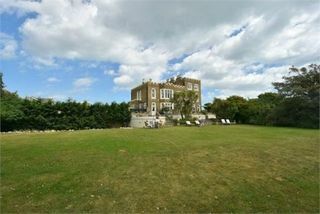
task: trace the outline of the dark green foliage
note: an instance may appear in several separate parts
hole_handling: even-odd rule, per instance
[[[216,114],[218,118],[228,118],[237,121],[237,123],[264,125],[271,125],[286,126],[310,128],[319,128],[319,101],[320,85],[319,81],[320,75],[320,65],[311,64],[308,69],[303,67],[299,69],[294,67],[290,68],[291,75],[287,77],[283,77],[284,82],[272,83],[278,91],[278,93],[265,93],[261,94],[256,98],[248,100],[238,96],[232,96],[224,100],[222,99],[215,98],[213,104],[205,104],[205,109]]]
[[[294,67],[289,68],[292,75],[287,77],[283,77],[284,82],[277,82],[273,83],[274,87],[278,90],[279,94],[287,98],[294,97],[303,97],[312,100],[319,100],[320,80],[320,65],[312,64],[308,66],[309,69],[303,67],[299,69]]]
[[[120,103],[104,104],[100,103],[90,104],[86,102],[80,103],[70,100],[63,102],[44,101],[40,99],[31,100],[18,98],[18,100],[1,99],[2,106],[1,111],[1,131],[22,130],[42,130],[53,129],[57,130],[76,129],[103,128],[107,128],[125,126],[129,124],[131,116],[128,107],[129,107],[127,103]],[[18,102],[19,105],[15,104]]]
[[[281,101],[281,97],[277,94],[268,92],[268,93],[261,94],[255,99],[250,99],[247,104],[246,108],[242,109],[241,115],[245,118],[247,118],[243,120],[244,122],[250,124],[265,125],[269,125],[273,124],[272,118],[271,116],[273,113],[276,106],[278,106]]]
[[[1,90],[1,115],[0,113],[1,121],[1,130],[11,130],[16,129],[16,126],[19,130],[21,123],[24,117],[24,113],[21,109],[22,104],[22,100],[20,99],[16,93],[11,93],[5,90]]]
[[[125,126],[129,124],[131,117],[130,111],[128,110],[129,106],[127,103],[112,103],[112,105],[100,103],[90,104],[87,102],[80,103],[70,99],[65,102],[55,102],[49,99],[23,99],[18,96],[17,93],[12,93],[1,87],[1,131],[24,130],[44,130],[53,129],[57,130],[76,129],[103,128],[107,128]]]
[[[224,100],[222,99],[215,98],[214,102],[211,105],[211,111],[215,113],[219,119],[223,118],[227,118],[237,122],[237,123],[254,124],[265,125],[270,124],[270,115],[273,109],[280,101],[280,96],[275,93],[265,93],[258,96],[258,98],[248,100],[242,97],[238,96],[231,96]]]
[[[234,119],[236,112],[238,111],[237,106],[230,102],[230,101],[217,98],[216,97],[212,105],[212,111],[216,113],[217,114],[219,118],[230,118]]]
[[[205,103],[203,107],[206,112],[212,112],[212,104],[210,103]]]
[[[320,65],[310,64],[308,68],[303,67],[299,69],[294,67],[290,68],[290,71],[292,75],[288,77],[284,77],[284,82],[273,83],[278,92],[283,98],[281,104],[276,107],[273,116],[274,120],[274,124],[278,125],[287,126],[294,126],[310,128],[319,128],[319,108],[320,86]]]

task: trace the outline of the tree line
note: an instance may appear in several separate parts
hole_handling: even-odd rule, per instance
[[[291,67],[289,76],[283,78],[284,82],[278,82],[272,83],[278,93],[264,93],[253,99],[248,99],[238,96],[231,96],[225,99],[215,98],[213,102],[205,104],[206,111],[215,113],[218,118],[228,118],[237,122],[237,123],[263,125],[285,126],[309,128],[319,128],[319,104],[320,86],[319,82],[320,72],[320,65],[312,64],[306,68],[304,67],[301,68]]]
[[[270,92],[261,94],[256,98],[248,99],[238,96],[231,96],[225,99],[215,98],[212,103],[207,103],[204,107],[206,112],[215,113],[218,119],[227,118],[243,124],[269,125],[311,128],[319,128],[319,108],[320,86],[319,80],[320,74],[320,65],[312,64],[307,67],[299,68],[291,67],[289,76],[283,78],[284,82],[277,82],[273,83],[277,93]],[[50,99],[44,99],[40,98],[34,99],[20,98],[17,93],[13,93],[6,90],[2,78],[2,73],[0,73],[1,95],[1,131],[24,130],[40,130],[53,129],[57,130],[76,129],[99,128],[107,128],[125,126],[129,124],[131,117],[128,103],[97,103],[91,104],[87,102],[77,102],[70,99],[64,102],[56,102]],[[189,91],[174,94],[172,101],[175,105],[175,112],[181,114],[182,119],[190,119],[193,108],[198,96],[193,92]]]
[[[26,130],[59,130],[101,128],[108,128],[126,126],[130,123],[131,115],[128,103],[97,103],[91,104],[87,102],[77,102],[70,99],[64,102],[56,102],[50,99],[37,98],[33,99],[19,97],[17,93],[12,93],[5,89],[1,74],[0,73],[1,93],[1,131]]]

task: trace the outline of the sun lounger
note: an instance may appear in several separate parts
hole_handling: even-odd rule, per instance
[[[186,121],[186,125],[189,126],[191,126],[192,125],[190,121]]]
[[[231,125],[231,123],[229,119],[226,119],[226,123],[227,125]]]
[[[195,123],[197,126],[201,126],[201,125],[200,121],[196,120]]]
[[[221,119],[221,121],[222,125],[226,125],[227,124],[225,120],[226,119]]]

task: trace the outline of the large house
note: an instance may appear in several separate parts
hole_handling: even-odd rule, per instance
[[[131,110],[139,112],[145,112],[149,115],[156,115],[160,112],[165,108],[170,111],[174,111],[174,105],[171,101],[175,92],[180,92],[186,90],[191,90],[195,91],[198,95],[198,99],[193,109],[193,113],[197,113],[201,111],[201,81],[199,80],[182,77],[178,77],[176,78],[172,78],[163,83],[152,82],[152,80],[147,81],[143,81],[142,84],[136,87],[131,90],[131,103],[130,101]]]

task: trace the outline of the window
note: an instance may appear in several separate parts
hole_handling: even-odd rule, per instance
[[[152,111],[156,111],[156,103],[154,102],[152,102]]]
[[[173,90],[169,89],[162,89],[160,90],[161,96],[160,98],[163,99],[171,99],[173,96]]]
[[[165,90],[165,98],[169,98],[169,90]]]
[[[152,99],[156,99],[156,90],[157,89],[153,88],[151,90],[151,97]]]
[[[137,97],[136,99],[139,100],[141,100],[141,90],[140,90],[138,91],[137,92],[136,98]]]
[[[187,83],[187,90],[192,90],[192,83]]]
[[[161,108],[163,108],[161,109],[166,108],[170,110],[174,109],[174,104],[169,102],[164,102],[166,103],[161,103]]]
[[[194,84],[194,89],[195,91],[199,91],[199,85],[198,84]]]
[[[153,102],[152,101],[151,110],[152,115],[155,115],[156,113],[156,104],[157,103]]]

